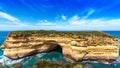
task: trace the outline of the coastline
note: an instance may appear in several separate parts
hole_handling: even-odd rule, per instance
[[[110,63],[102,63],[103,66],[105,64],[107,66],[114,65],[118,65],[120,62],[120,57],[119,57],[116,62]],[[83,64],[86,63],[84,64],[88,63],[93,64],[94,65],[95,64],[97,65],[102,64],[95,61],[86,61],[88,62],[84,61],[82,62]],[[12,64],[17,63],[18,63],[23,60],[22,58],[22,60],[15,62],[17,61],[13,61],[14,63]],[[37,56],[39,56],[38,54]],[[4,57],[3,55],[2,57]],[[119,39],[119,41],[120,41],[120,40]],[[119,43],[119,45],[120,45],[120,44]],[[30,58],[29,57],[29,59],[30,59]],[[10,62],[11,62],[11,61],[10,60]]]

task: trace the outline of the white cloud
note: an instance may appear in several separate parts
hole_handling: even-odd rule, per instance
[[[21,25],[26,26],[27,24],[20,23],[22,22],[17,18],[11,15],[4,12],[1,12],[0,10],[0,18],[6,19],[7,22],[4,22],[4,23],[16,25]],[[1,23],[0,25],[2,25]],[[8,21],[9,21],[9,22],[8,23]]]
[[[63,24],[59,24],[61,23],[60,20],[58,24],[58,22],[53,22],[46,20],[41,20],[36,24],[29,24],[25,26],[21,25],[16,25],[10,24],[12,25],[5,25],[7,24],[0,25],[0,29],[1,28],[0,30],[37,30],[43,29],[48,30],[120,30],[119,26],[120,28],[120,19],[113,19],[109,20],[105,19],[83,19],[76,15],[72,17],[66,21],[63,22],[67,24],[61,25]]]
[[[86,19],[96,11],[94,9],[90,9],[86,15],[86,16],[83,17],[83,19]]]
[[[19,22],[19,19],[16,18],[4,12],[0,12],[0,17],[3,18],[4,18],[10,21]]]
[[[76,15],[72,17],[68,20],[69,25],[78,26],[84,26],[97,27],[95,28],[100,27],[102,28],[103,27],[108,27],[114,28],[112,27],[120,26],[120,19],[112,19],[108,20],[103,18],[99,19],[87,19],[81,18]],[[107,29],[108,29],[109,28],[107,28]]]
[[[66,16],[62,15],[61,18],[64,20],[66,20]]]
[[[51,26],[52,25],[56,25],[56,23],[45,20],[41,20],[35,25],[39,26],[43,26],[50,25]]]
[[[91,11],[90,10],[86,16],[86,17],[85,19],[83,15],[83,17],[78,17],[80,16],[76,15],[68,19],[67,20],[65,15],[65,19],[63,14],[63,19],[65,20],[61,21],[57,20],[55,22],[46,20],[41,20],[37,22],[39,23],[35,24],[30,24],[24,23],[24,24],[17,18],[13,16],[3,12],[0,12],[0,17],[8,20],[5,24],[5,22],[1,24],[0,25],[0,30],[37,30],[41,29],[50,30],[120,30],[120,19],[108,19],[110,20],[102,18],[98,19],[87,19],[87,17],[88,17],[95,12],[92,10]]]
[[[68,23],[71,25],[80,25],[85,23],[85,21],[81,19],[79,19],[81,18],[76,15],[74,16],[68,20]]]
[[[55,22],[50,22],[46,20],[47,21],[41,21],[43,22],[40,24],[44,24],[43,23],[45,24],[45,23],[48,24],[50,25],[46,27],[49,29],[62,30],[120,30],[119,26],[120,28],[120,19],[110,19],[110,20],[102,18],[98,19],[84,19],[80,17],[77,15],[76,15],[72,17],[66,21],[63,22],[67,24],[61,25],[62,24],[58,24]],[[40,26],[44,27],[44,25],[42,25]],[[61,23],[60,21],[59,23]]]
[[[48,22],[48,21],[44,23],[44,22],[36,24],[36,25],[21,26],[17,27],[16,26],[14,27],[18,30],[28,30],[26,29],[34,30],[38,29],[39,31],[39,29],[52,30],[120,30],[119,26],[120,28],[120,19],[114,19],[110,20],[102,19],[88,19],[90,20],[86,19],[87,20],[83,19],[84,20],[77,19],[75,23],[71,23],[70,20],[70,19],[64,23],[69,23],[65,25],[56,24],[58,23],[54,24],[56,22]],[[10,26],[8,27],[15,29],[13,27],[15,26],[11,27]]]

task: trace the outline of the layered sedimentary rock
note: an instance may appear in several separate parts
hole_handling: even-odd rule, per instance
[[[4,43],[1,47],[3,49],[4,53],[4,55],[12,59],[17,59],[32,55],[39,53],[48,52],[49,52],[57,48],[58,46],[62,48],[62,54],[64,55],[64,59],[67,61],[71,62],[80,61],[94,61],[107,62],[105,61],[110,62],[115,61],[118,57],[119,54],[118,39],[117,37],[111,36],[105,33],[97,31],[93,31],[89,32],[90,31],[84,32],[67,32],[45,31],[36,31],[28,32],[22,31],[20,32],[13,32],[9,33],[9,34],[6,39]]]

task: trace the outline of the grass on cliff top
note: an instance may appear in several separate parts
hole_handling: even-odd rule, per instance
[[[62,31],[48,30],[26,30],[24,31],[15,31],[11,33],[18,33],[30,35],[31,34],[41,34],[48,35],[52,34],[65,35],[65,34],[70,35],[75,35],[80,36],[78,35],[87,36],[91,35],[102,36],[112,36],[104,32],[98,31]]]

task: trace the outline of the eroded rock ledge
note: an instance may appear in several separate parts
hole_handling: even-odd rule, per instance
[[[12,59],[17,59],[22,58],[27,56],[36,54],[38,53],[49,52],[54,49],[56,49],[59,45],[62,49],[62,54],[64,55],[64,59],[67,61],[71,62],[80,61],[91,61],[91,60],[103,62],[110,62],[114,61],[118,58],[119,52],[118,42],[118,38],[107,34],[102,32],[96,31],[87,31],[65,32],[47,31],[39,30],[41,31],[17,31],[9,33],[9,34],[6,39],[4,43],[1,47],[3,49],[4,53],[4,55]]]

